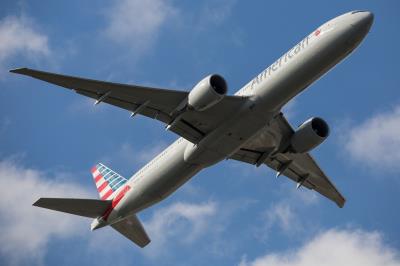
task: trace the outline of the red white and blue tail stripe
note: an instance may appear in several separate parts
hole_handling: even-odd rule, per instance
[[[127,179],[100,163],[98,163],[91,170],[93,177],[95,183],[101,199],[104,200],[111,200],[114,196],[114,192],[118,190],[121,186],[127,182]]]

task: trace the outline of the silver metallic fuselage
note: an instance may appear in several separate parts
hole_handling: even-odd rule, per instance
[[[177,140],[140,170],[134,174],[127,184],[132,188],[114,209],[108,219],[108,223],[113,223],[131,214],[136,213],[160,201],[172,193],[202,169],[229,157],[267,125],[270,120],[280,111],[281,107],[328,71],[356,48],[368,32],[373,20],[373,15],[369,12],[350,12],[335,18],[322,25],[310,34],[241,89],[235,94],[249,99],[237,112],[226,118],[225,122],[207,135],[196,145],[182,138]]]

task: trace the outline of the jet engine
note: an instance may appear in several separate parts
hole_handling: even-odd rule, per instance
[[[327,123],[322,119],[317,117],[314,117],[309,119],[299,126],[293,135],[290,142],[291,148],[294,152],[299,153],[304,153],[310,151],[314,148],[320,144],[328,137],[329,133],[329,127]]]
[[[213,106],[219,102],[223,99],[227,92],[227,85],[223,77],[217,74],[213,74],[206,77],[199,82],[190,92],[188,96],[188,107],[197,111],[202,111],[207,109]]]

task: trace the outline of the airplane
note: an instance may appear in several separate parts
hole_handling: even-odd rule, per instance
[[[368,33],[374,20],[373,13],[366,11],[352,11],[331,19],[313,31],[292,48],[240,89],[235,95],[227,95],[227,84],[223,77],[217,74],[211,74],[203,79],[189,91],[171,90],[107,82],[63,75],[25,68],[10,70],[10,72],[25,75],[70,89],[82,95],[95,99],[95,104],[106,103],[128,110],[132,116],[141,115],[152,118],[165,123],[166,129],[177,134],[179,138],[131,177],[127,179],[101,163],[96,164],[92,169],[92,175],[101,199],[40,198],[32,205],[44,208],[92,218],[91,231],[109,225],[137,245],[143,247],[150,243],[150,239],[137,216],[139,212],[166,198],[201,170],[226,159],[231,159],[258,166],[265,165],[276,171],[276,176],[284,175],[297,183],[297,188],[303,187],[316,191],[341,207],[345,205],[345,198],[321,169],[310,154],[312,150],[324,141],[329,135],[329,125],[320,117],[311,117],[294,130],[281,112],[283,106],[350,54],[358,46]]]

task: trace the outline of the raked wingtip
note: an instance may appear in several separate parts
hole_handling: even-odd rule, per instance
[[[26,70],[27,70],[29,69],[25,67],[23,68],[18,68],[9,70],[10,73],[13,73],[22,74],[26,72]]]

